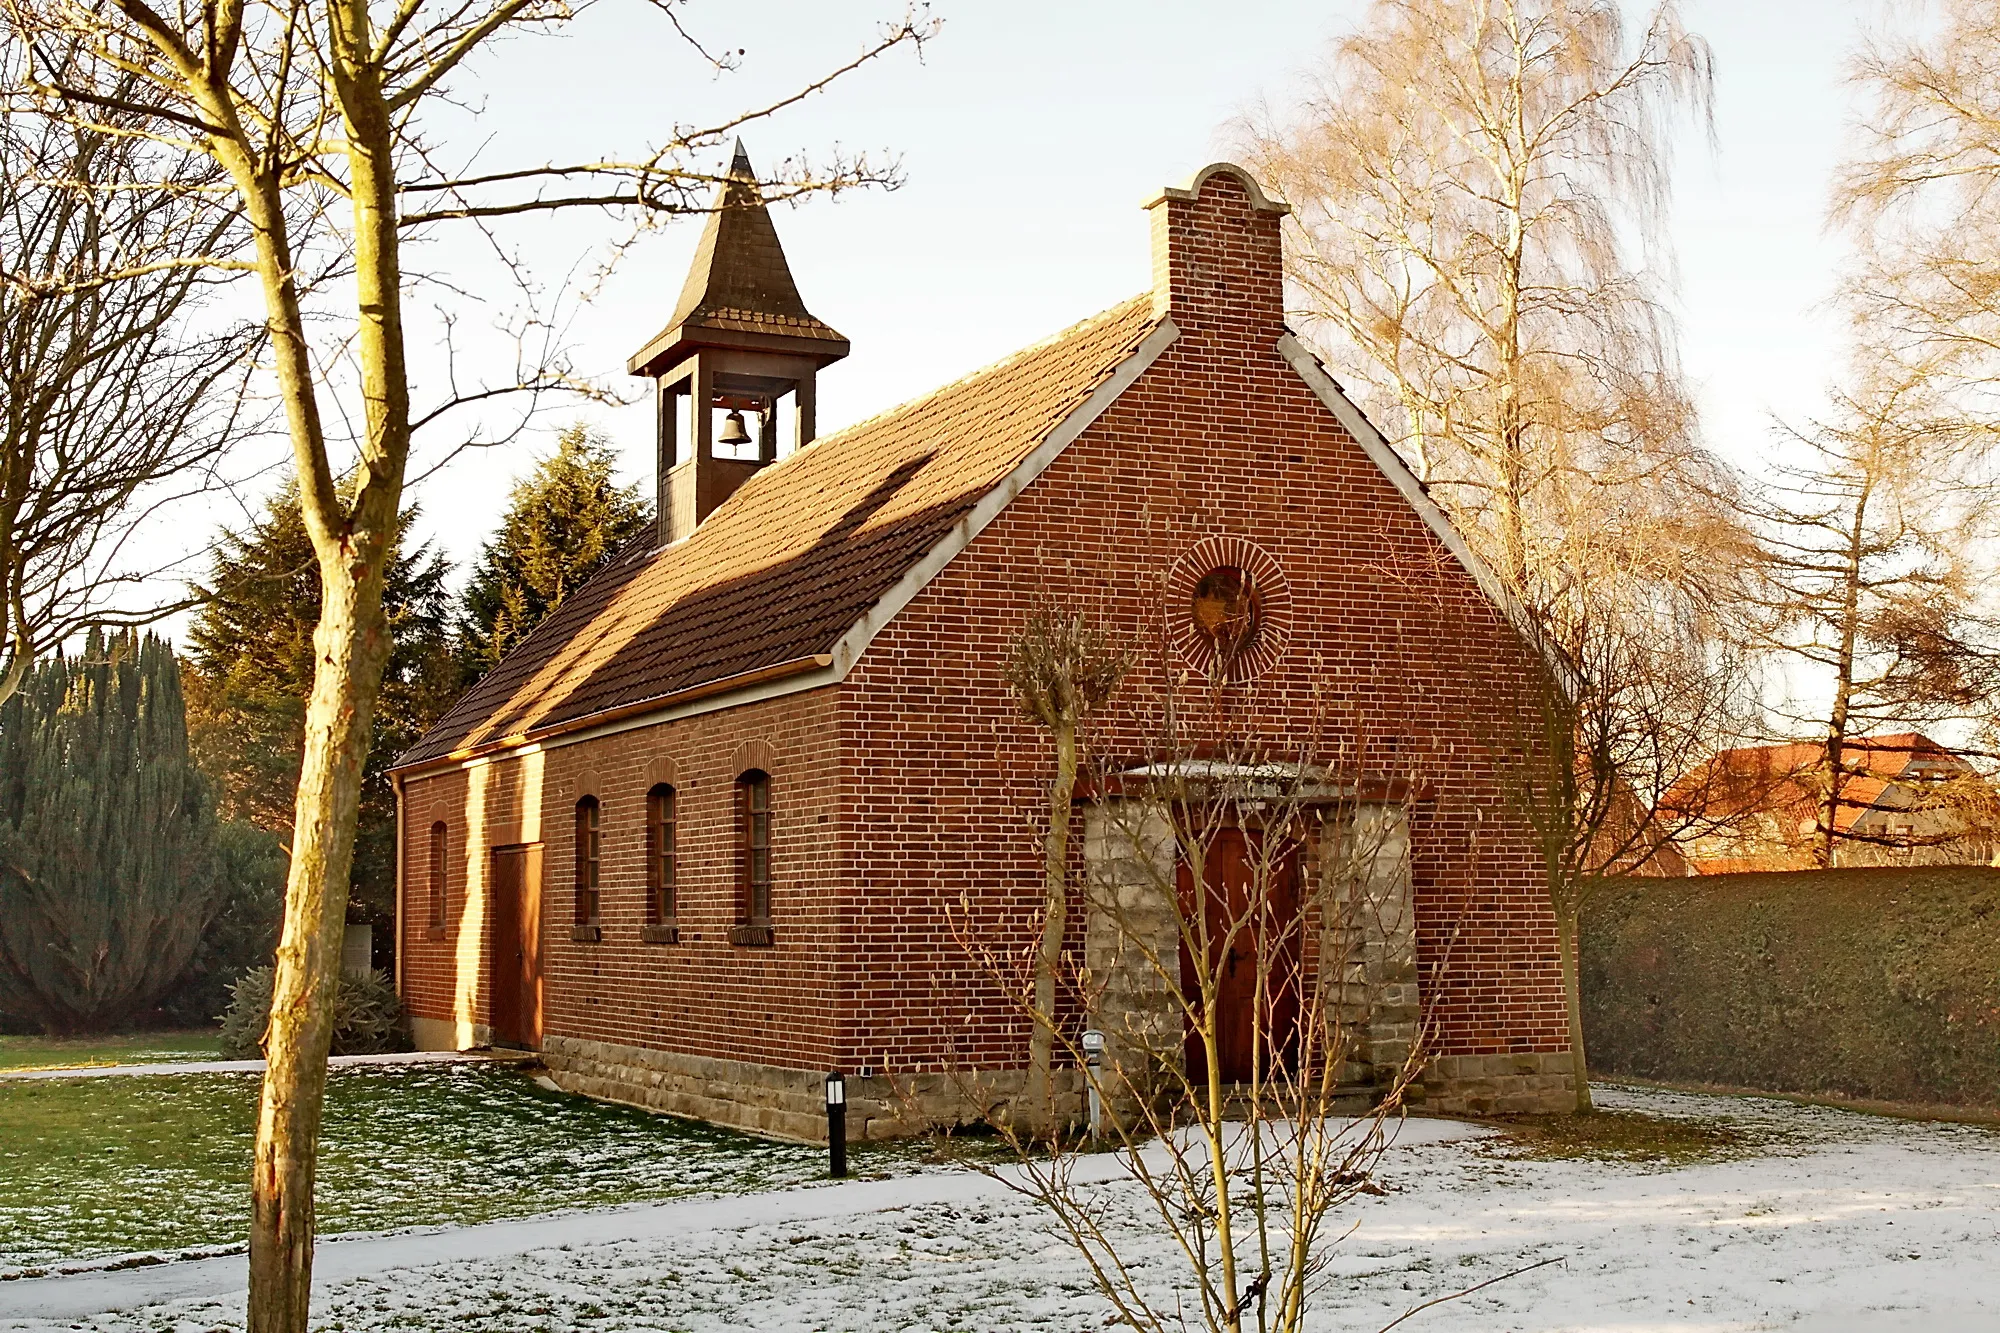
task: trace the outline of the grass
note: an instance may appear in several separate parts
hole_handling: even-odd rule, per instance
[[[76,1038],[56,1038],[40,1036],[0,1035],[0,1069],[89,1067],[134,1064],[172,1063],[220,1059],[220,1033],[214,1029],[159,1031],[119,1034],[100,1034]]]
[[[487,1064],[336,1069],[330,1077],[317,1197],[321,1234],[483,1221],[705,1193],[742,1192],[804,1181],[824,1173],[824,1149],[770,1143],[709,1127],[545,1090],[517,1070]],[[0,1273],[139,1251],[170,1251],[239,1243],[245,1237],[256,1075],[204,1073],[0,1083]]]
[[[1739,1156],[1768,1146],[1768,1137],[1716,1118],[1664,1117],[1629,1111],[1600,1109],[1586,1114],[1493,1117],[1489,1122],[1504,1131],[1504,1137],[1483,1141],[1479,1150],[1512,1159],[1563,1160],[1590,1160],[1670,1166],[1682,1166]]]

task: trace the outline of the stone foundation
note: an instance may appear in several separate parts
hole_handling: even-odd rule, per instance
[[[1550,1052],[1478,1055],[1441,1055],[1433,1058],[1424,1070],[1421,1099],[1413,1099],[1413,1110],[1469,1115],[1566,1112],[1574,1109],[1574,1084],[1570,1052]]]
[[[681,1116],[784,1140],[825,1143],[825,1073],[550,1035],[540,1052],[554,1082],[565,1091]],[[936,1073],[845,1078],[847,1139],[851,1142],[889,1139],[975,1122],[1002,1109],[1022,1086],[1025,1070],[956,1074]],[[1074,1070],[1056,1073],[1057,1095],[1081,1103],[1080,1080]]]

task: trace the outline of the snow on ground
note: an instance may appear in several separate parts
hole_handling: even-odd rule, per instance
[[[1437,1333],[1576,1330],[1689,1331],[1925,1329],[1925,1333],[2000,1328],[2000,1135],[1986,1129],[1893,1120],[1778,1102],[1608,1089],[1600,1103],[1657,1114],[1725,1118],[1764,1140],[1747,1155],[1682,1168],[1513,1156],[1494,1139],[1433,1132],[1416,1121],[1379,1170],[1389,1194],[1353,1205],[1316,1311],[1315,1328],[1374,1330],[1416,1304],[1549,1257],[1563,1261],[1421,1314],[1399,1328]],[[620,1330],[1094,1330],[1109,1322],[1080,1262],[1030,1205],[978,1176],[938,1173],[574,1217],[326,1247],[315,1322],[324,1329]],[[0,1329],[201,1330],[241,1327],[241,1258],[217,1261],[205,1293],[192,1265],[0,1286]],[[1125,1248],[1148,1287],[1167,1303],[1182,1280],[1176,1257],[1147,1223],[1134,1187],[1115,1182],[1095,1186],[1121,1217]],[[150,1294],[180,1298],[127,1313],[86,1314]]]

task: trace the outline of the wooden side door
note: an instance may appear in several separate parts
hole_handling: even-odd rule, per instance
[[[491,919],[489,967],[490,1020],[494,1043],[538,1050],[541,1037],[542,990],[540,947],[541,848],[537,845],[495,848],[491,854]]]
[[[1297,848],[1274,848],[1261,903],[1256,901],[1264,845],[1260,834],[1238,828],[1219,829],[1203,856],[1203,886],[1197,903],[1192,866],[1184,860],[1177,871],[1180,901],[1190,920],[1197,909],[1205,915],[1210,955],[1216,976],[1216,1058],[1224,1084],[1252,1082],[1260,1038],[1267,1063],[1289,1064],[1296,1053],[1302,926],[1299,913]],[[1189,1074],[1198,1081],[1206,1078],[1206,1049],[1191,1024],[1185,1045]],[[1198,987],[1192,957],[1184,940],[1181,961],[1184,987],[1191,996]],[[1260,975],[1264,993],[1258,997]]]

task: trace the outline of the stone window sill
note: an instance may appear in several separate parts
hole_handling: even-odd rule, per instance
[[[750,947],[770,947],[773,943],[773,928],[768,924],[735,925],[730,931],[730,943],[737,946]]]
[[[602,937],[602,927],[595,924],[573,926],[570,935],[571,940],[577,942],[599,942]]]
[[[441,941],[445,939],[447,932],[443,926],[428,926],[423,933],[423,939],[427,941]]]
[[[641,940],[646,943],[675,944],[680,943],[680,935],[677,923],[669,922],[665,923],[643,925],[641,929]]]

